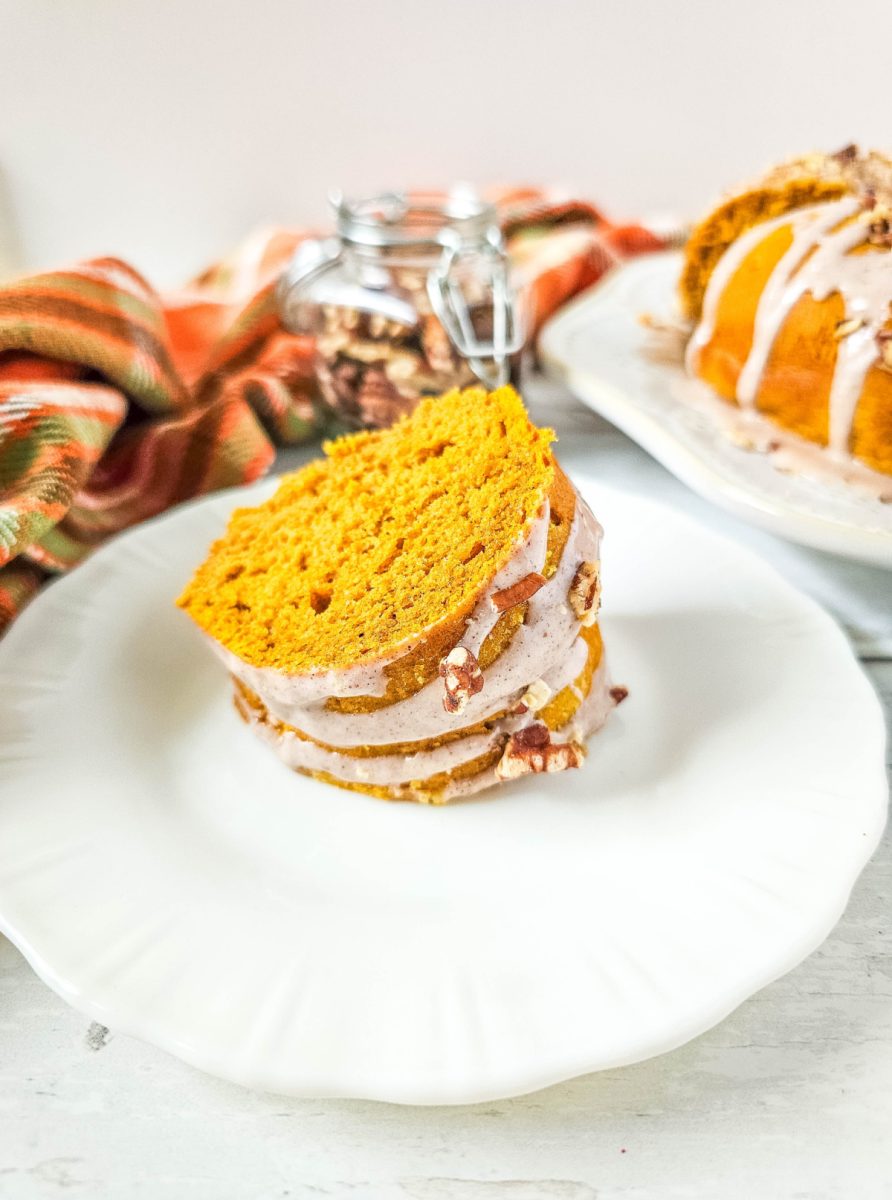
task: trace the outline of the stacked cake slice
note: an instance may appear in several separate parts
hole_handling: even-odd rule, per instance
[[[238,510],[178,601],[205,632],[235,679],[235,700],[242,717],[288,766],[325,781],[385,798],[441,803],[506,779],[580,766],[586,737],[601,724],[618,696],[609,689],[598,626],[600,526],[553,459],[551,431],[532,426],[516,393],[506,388],[490,394],[474,389],[429,400],[388,431],[351,435],[326,446],[326,457],[285,478],[273,498],[256,508]]]

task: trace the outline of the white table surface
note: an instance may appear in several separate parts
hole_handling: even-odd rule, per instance
[[[203,1075],[149,1046],[89,1023],[43,986],[11,944],[0,936],[0,1197],[7,1200],[52,1196],[208,1200],[343,1197],[353,1200],[640,1200],[651,1197],[714,1200],[871,1200],[892,1194],[892,838],[889,831],[857,885],[847,912],[827,942],[801,966],[749,1000],[719,1026],[674,1053],[631,1067],[590,1075],[523,1098],[469,1107],[413,1109],[368,1102],[296,1100],[250,1092]],[[620,434],[551,385],[529,387],[535,418],[557,425],[564,467],[586,464],[607,482],[661,499],[756,549],[838,616],[892,715],[892,575],[785,544],[708,507]],[[309,457],[309,453],[283,455],[283,467]]]

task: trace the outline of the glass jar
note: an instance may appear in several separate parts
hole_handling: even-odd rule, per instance
[[[278,285],[282,323],[293,332],[316,336],[316,378],[324,400],[347,425],[382,428],[413,408],[421,397],[480,382],[489,389],[517,379],[523,336],[517,301],[510,287],[507,259],[495,209],[467,190],[448,193],[387,194],[352,202],[333,196],[338,235],[330,239],[302,243]]]

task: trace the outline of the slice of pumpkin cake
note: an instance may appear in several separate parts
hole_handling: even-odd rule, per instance
[[[283,479],[274,497],[258,507],[238,509],[177,602],[205,632],[235,679],[235,706],[246,721],[289,767],[328,782],[384,798],[439,803],[523,775],[578,767],[585,757],[584,739],[602,724],[622,690],[609,688],[598,625],[600,527],[553,457],[553,432],[533,427],[516,392],[504,388],[489,394],[477,388],[427,400],[388,431],[357,433],[324,446],[326,457]]]

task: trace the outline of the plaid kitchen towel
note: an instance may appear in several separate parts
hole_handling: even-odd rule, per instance
[[[497,206],[516,285],[527,290],[530,300],[528,311],[534,336],[548,318],[575,295],[598,281],[607,270],[627,258],[667,248],[668,240],[638,224],[617,225],[610,222],[591,203],[572,199],[560,200],[539,189],[491,189],[488,196]]]
[[[0,632],[48,576],[69,569],[109,536],[186,499],[263,476],[274,460],[276,444],[296,444],[318,431],[312,339],[287,333],[279,323],[275,300],[277,277],[306,232],[263,229],[176,294],[160,296],[138,273],[119,260],[106,258],[10,282],[0,289]],[[660,238],[639,226],[614,226],[588,203],[556,200],[534,189],[498,189],[490,193],[500,212],[514,270],[531,295],[534,327],[621,258],[664,246]]]

